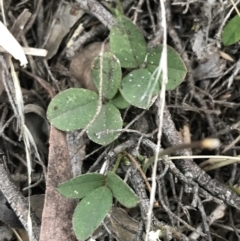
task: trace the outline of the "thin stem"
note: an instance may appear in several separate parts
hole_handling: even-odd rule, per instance
[[[117,160],[114,166],[112,171],[115,173],[116,172],[121,161],[123,157],[123,155],[122,154],[118,154]]]

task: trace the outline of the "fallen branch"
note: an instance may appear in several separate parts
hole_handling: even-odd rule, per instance
[[[175,163],[175,164],[182,172],[185,176],[192,179],[197,182],[197,183],[211,194],[216,197],[233,207],[234,207],[240,210],[240,197],[234,192],[229,189],[221,183],[213,179],[198,166],[193,160],[189,159],[183,159],[179,158]],[[173,121],[171,115],[165,106],[164,115],[163,128],[163,132],[169,144],[172,146],[183,144],[183,142],[176,129]],[[176,155],[183,156],[190,156],[189,150],[185,149],[181,150],[175,152]],[[159,105],[158,101],[156,101],[156,105]]]
[[[1,175],[0,189],[4,195],[11,207],[18,217],[21,222],[23,226],[29,234],[30,232],[28,222],[29,208],[27,200],[25,198],[17,188],[12,182],[10,178],[10,176],[6,170],[3,164],[0,164],[0,177]],[[30,213],[32,225],[32,234],[29,240],[36,241],[40,240],[39,239],[40,229],[40,222],[35,213],[32,212]]]
[[[100,22],[101,22],[107,27],[110,29],[114,23],[115,21],[114,17],[111,14],[111,13],[106,10],[98,1],[94,0],[77,0],[77,1],[80,5],[82,9],[88,12],[93,15],[97,18],[98,18]]]

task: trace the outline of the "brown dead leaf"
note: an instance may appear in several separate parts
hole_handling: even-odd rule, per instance
[[[139,225],[139,222],[131,218],[123,209],[119,208],[112,208],[111,214],[110,218],[107,219],[108,227],[111,231],[112,232],[117,236],[117,240],[122,241],[134,241],[135,239],[136,234],[133,233],[123,227],[123,225],[127,225],[128,228],[134,232],[137,233]]]
[[[42,215],[44,204],[45,195],[43,194],[39,194],[37,195],[32,195],[30,198],[31,202],[31,206],[33,210],[39,219],[41,220],[42,216]]]
[[[68,180],[72,177],[71,163],[69,158],[67,146],[64,134],[60,131],[51,126],[50,137],[49,161],[48,166],[48,173],[46,183],[46,187],[45,202],[42,217],[42,223],[40,237],[40,241],[57,241],[61,240],[76,241],[75,237],[72,231],[72,217],[75,206],[75,201],[70,200],[60,195],[56,188],[61,183]]]
[[[50,37],[47,43],[46,48],[48,52],[47,58],[49,59],[53,57],[56,53],[63,39],[67,34],[75,23],[81,18],[84,13],[83,9],[78,9],[73,6],[69,4],[64,4],[61,9],[59,15],[59,16],[53,27],[53,29]]]
[[[220,54],[217,52],[216,52],[209,56],[208,55],[208,59],[203,63],[199,64],[199,65],[197,68],[193,69],[193,76],[196,81],[199,80],[207,79],[212,78],[216,78],[222,75],[226,67],[226,60],[220,58]]]
[[[28,104],[24,106],[25,122],[28,128],[32,135],[40,153],[44,155],[42,156],[47,156],[48,151],[45,143],[46,143],[48,137],[49,129],[49,124],[47,120],[45,111],[42,107],[37,104]]]
[[[97,92],[97,90],[92,80],[91,75],[91,66],[94,59],[94,58],[98,56],[100,52],[102,43],[101,42],[98,42],[91,44],[86,47],[79,52],[73,59],[70,66],[70,73],[77,79],[78,83],[76,83],[76,87],[80,87],[88,89]],[[109,50],[109,43],[105,44],[105,51]]]
[[[19,40],[20,37],[23,32],[24,28],[24,27],[29,20],[32,15],[29,11],[28,9],[24,9],[22,12],[17,18],[14,23],[14,24],[11,29],[11,32],[16,39]]]

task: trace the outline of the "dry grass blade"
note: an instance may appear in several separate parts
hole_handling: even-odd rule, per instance
[[[158,157],[160,150],[160,146],[162,134],[163,115],[165,104],[165,97],[166,85],[168,81],[167,55],[167,28],[166,19],[165,4],[163,0],[159,0],[161,8],[162,26],[164,34],[163,35],[163,47],[162,51],[161,58],[159,61],[159,69],[156,78],[159,79],[161,72],[162,74],[161,91],[160,90],[159,99],[160,103],[157,115],[158,115],[159,121],[157,140],[157,146],[156,150],[155,159],[152,176],[152,188],[150,196],[150,203],[148,213],[148,221],[146,229],[146,236],[145,241],[148,241],[150,229],[151,229],[152,216],[152,212],[154,204],[155,199],[156,187],[156,179],[157,167]]]
[[[35,48],[27,47],[22,47],[23,51],[25,54],[26,55],[36,56],[41,57],[46,57],[48,52],[46,51],[48,50]],[[7,50],[2,47],[0,47],[0,52],[8,52]]]
[[[0,29],[1,33],[0,42],[0,46],[1,46],[16,59],[19,60],[21,65],[24,66],[28,63],[27,59],[24,52],[22,48],[15,38],[12,35],[3,23],[0,20]]]

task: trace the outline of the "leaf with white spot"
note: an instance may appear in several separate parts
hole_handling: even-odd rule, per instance
[[[109,103],[113,104],[113,105],[119,109],[125,109],[129,107],[130,105],[123,97],[119,91],[114,97],[114,98],[109,101]]]
[[[122,120],[121,115],[118,109],[113,105],[109,103],[108,103],[104,105],[103,105],[99,114],[96,119],[90,127],[88,128],[87,133],[89,138],[96,143],[100,144],[101,145],[106,145],[110,143],[116,139],[120,134],[120,132],[116,131],[114,131],[122,128]]]
[[[145,40],[143,35],[140,31],[129,19],[122,15],[119,15],[116,20],[110,31],[110,49],[113,54],[119,59],[122,67],[127,68],[134,68],[139,66],[143,63],[147,53],[147,48]]]
[[[92,67],[92,79],[94,83],[98,90],[99,90],[100,78],[102,78],[102,95],[108,99],[112,99],[116,94],[120,85],[121,80],[122,76],[121,66],[119,60],[110,52],[106,52],[105,54],[104,52],[102,59],[99,55],[94,61]]]
[[[134,70],[122,79],[121,88],[120,86],[120,91],[122,95],[126,100],[128,102],[136,107],[146,109],[150,107],[158,93],[159,89],[159,84],[157,80],[156,84],[153,78],[152,79],[152,74],[146,69],[140,69],[138,70]]]
[[[72,179],[59,185],[57,189],[60,193],[66,197],[71,198],[82,198],[86,196],[96,189],[104,185],[106,177],[104,175],[96,173],[88,173]]]
[[[179,86],[185,77],[187,72],[186,66],[185,65],[179,54],[172,48],[168,46],[167,49],[167,56],[168,76],[168,82],[166,86],[167,91],[168,90],[173,90],[178,86]],[[147,66],[150,72],[153,73],[158,68],[161,55],[162,51],[162,45],[149,49],[149,54],[147,58]],[[162,79],[162,75],[160,75],[160,78],[159,80],[161,83]]]
[[[95,190],[87,196],[84,198],[82,200],[78,205],[75,210],[73,217],[73,227],[75,234],[79,241],[85,241],[94,231],[101,223],[107,214],[110,210],[112,205],[112,194],[110,190],[106,187],[99,187],[99,188]]]
[[[68,131],[75,130],[83,128],[91,121],[95,114],[97,109],[98,103],[98,95],[92,91],[80,88],[71,88],[61,92],[53,98],[48,107],[47,116],[51,124],[57,128],[61,130]]]

